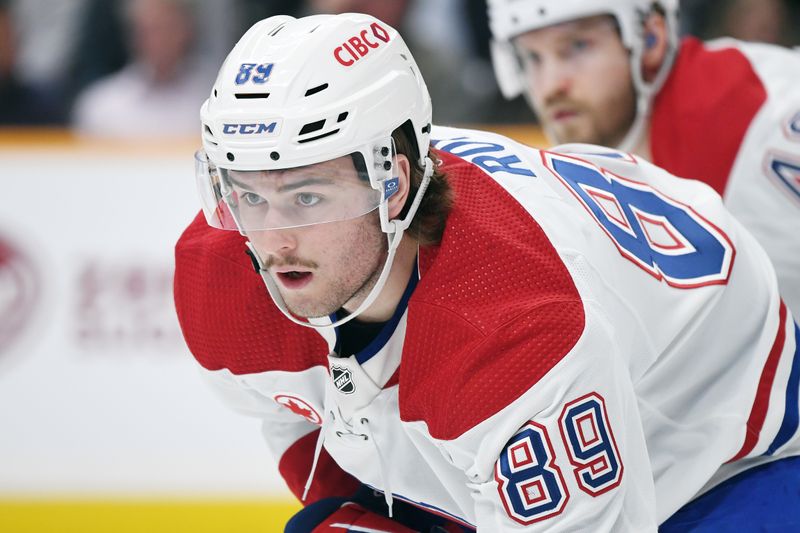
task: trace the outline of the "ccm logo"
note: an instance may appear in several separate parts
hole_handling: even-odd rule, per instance
[[[366,56],[370,50],[377,48],[383,43],[388,43],[390,39],[388,31],[381,26],[376,21],[370,25],[369,29],[364,29],[356,36],[351,37],[339,46],[334,49],[333,54],[337,61],[344,66],[350,66],[360,59]]]
[[[223,134],[242,134],[246,135],[253,134],[274,133],[277,126],[277,122],[273,122],[268,124],[264,123],[240,124],[228,124],[230,123],[223,124]]]

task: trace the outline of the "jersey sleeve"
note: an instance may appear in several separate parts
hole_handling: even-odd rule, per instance
[[[749,43],[727,38],[704,43],[692,38],[685,38],[669,78],[655,99],[651,124],[651,147],[653,162],[677,176],[698,180],[708,184],[724,197],[726,207],[757,239],[774,264],[783,298],[796,316],[800,313],[800,240],[796,237],[800,232],[800,94],[796,89],[796,81],[800,76],[800,53],[792,49],[760,43]]]
[[[743,48],[765,88],[767,99],[753,119],[734,160],[724,194],[726,206],[758,240],[769,256],[776,270],[782,296],[795,316],[800,316],[800,241],[797,237],[800,233],[800,96],[796,88],[796,81],[800,75],[800,52],[765,45],[749,44]]]
[[[656,510],[653,479],[633,387],[623,356],[615,344],[610,324],[596,304],[586,302],[586,325],[579,340],[561,360],[533,386],[494,415],[455,439],[440,442],[446,456],[465,473],[474,499],[476,524],[479,531],[656,531]],[[513,326],[503,331],[506,350],[525,349],[525,332],[520,329],[517,347],[506,338],[516,330]],[[495,356],[488,341],[483,358]]]

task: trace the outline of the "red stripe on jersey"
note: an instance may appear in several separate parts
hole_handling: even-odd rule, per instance
[[[745,440],[739,452],[727,462],[733,462],[749,454],[757,444],[766,416],[769,405],[770,394],[780,357],[784,348],[786,333],[785,329],[786,313],[786,305],[781,300],[779,315],[779,322],[777,335],[769,354],[760,378],[754,403],[747,423]]]
[[[299,371],[318,365],[327,366],[327,345],[319,334],[311,329],[293,323],[283,316],[269,297],[262,279],[255,271],[246,250],[244,238],[236,232],[210,228],[200,213],[177,242],[175,253],[174,299],[179,321],[187,344],[198,362],[208,370],[228,369],[235,374],[257,373],[272,370]]]
[[[583,332],[584,316],[582,303],[570,275],[547,236],[534,218],[495,181],[479,168],[450,154],[439,152],[456,199],[440,246],[420,249],[421,279],[409,302],[407,330],[400,369],[400,414],[403,421],[424,421],[434,438],[452,439],[506,407],[531,387],[569,352]]]
[[[302,504],[307,505],[323,498],[338,496],[343,497],[352,497],[360,485],[359,481],[342,470],[323,447],[320,454],[312,483],[306,500]],[[299,439],[283,453],[278,464],[279,471],[294,495],[300,500],[303,494],[306,481],[310,471],[317,440],[320,430],[318,429]]]
[[[651,148],[653,163],[676,175],[705,182],[722,195],[743,139],[756,113],[760,110],[767,96],[764,86],[746,56],[734,48],[709,50],[697,39],[685,38],[669,78],[656,97],[654,103],[651,128]]]

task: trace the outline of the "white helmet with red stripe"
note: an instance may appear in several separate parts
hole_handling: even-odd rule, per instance
[[[653,97],[668,76],[678,47],[678,0],[488,0],[489,22],[493,37],[491,49],[494,68],[500,89],[506,98],[512,98],[526,91],[525,79],[512,44],[513,38],[524,33],[556,24],[587,17],[606,14],[611,15],[616,19],[624,46],[629,50],[633,83],[637,93],[637,117],[620,148],[627,150],[631,149],[639,137]],[[647,43],[643,25],[645,17],[657,7],[664,13],[668,36],[668,52],[659,72],[649,83],[642,78],[641,59]]]

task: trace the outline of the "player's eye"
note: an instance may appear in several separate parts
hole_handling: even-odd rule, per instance
[[[299,205],[303,207],[310,207],[315,205],[319,203],[322,199],[320,195],[312,193],[305,192],[296,194],[296,200]]]
[[[264,198],[257,194],[252,192],[245,191],[241,193],[241,198],[250,206],[254,206],[262,204],[266,201]]]
[[[521,61],[523,65],[532,66],[538,66],[541,62],[541,56],[536,52],[531,51],[526,49],[521,55]]]
[[[587,39],[576,39],[571,42],[571,51],[576,52],[580,52],[584,51],[589,48],[591,42]]]

